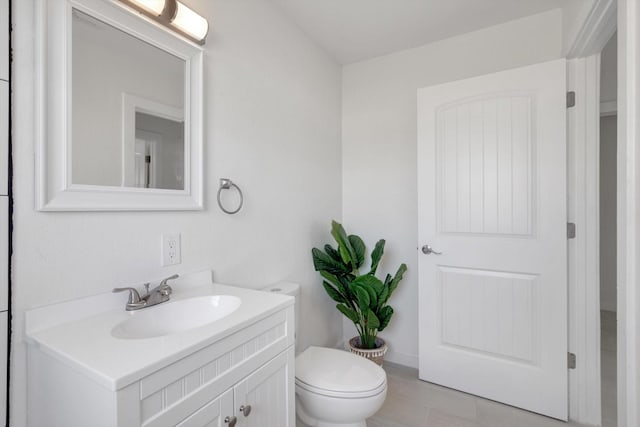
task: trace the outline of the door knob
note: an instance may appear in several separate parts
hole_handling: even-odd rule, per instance
[[[438,252],[434,250],[433,249],[430,245],[423,245],[421,249],[423,253],[427,255],[431,254],[440,255],[442,254],[442,252]]]
[[[252,409],[251,405],[242,405],[239,409],[245,417],[248,417],[250,414]]]
[[[224,422],[230,426],[228,427],[235,427],[237,422],[237,418],[234,416],[227,416],[226,418],[225,416]]]

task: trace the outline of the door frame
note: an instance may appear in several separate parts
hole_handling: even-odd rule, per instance
[[[567,240],[568,258],[568,292],[569,334],[568,351],[576,355],[576,369],[569,369],[569,416],[572,420],[591,425],[601,426],[600,323],[599,262],[599,117],[600,53],[583,58],[567,60],[567,91],[576,91],[576,106],[567,109],[567,192],[568,196],[567,211],[567,221],[576,224],[576,238]]]
[[[617,266],[618,282],[618,376],[618,426],[636,426],[640,424],[640,344],[639,334],[640,294],[638,288],[640,277],[640,221],[638,214],[640,199],[640,151],[637,146],[640,139],[640,124],[638,117],[640,110],[640,56],[637,51],[640,47],[638,26],[640,22],[640,8],[635,0],[619,0],[618,13],[618,182],[618,214],[617,218],[618,230],[618,262]]]
[[[592,10],[569,53],[569,58],[576,58],[577,74],[568,75],[569,87],[577,87],[579,76],[584,84],[584,108],[592,107],[573,124],[574,138],[578,134],[587,136],[584,156],[571,157],[569,162],[584,170],[595,167],[594,175],[598,176],[598,159],[599,135],[595,134],[594,126],[588,126],[588,120],[599,123],[599,114],[594,115],[593,105],[597,102],[599,79],[593,78],[595,62],[599,53],[617,27],[618,33],[618,110],[617,241],[618,310],[617,335],[618,426],[623,427],[638,426],[640,421],[640,341],[637,335],[640,330],[640,292],[638,288],[640,277],[640,221],[637,214],[640,203],[640,150],[636,147],[640,137],[640,123],[637,116],[640,112],[640,67],[639,42],[640,6],[633,0],[596,0]],[[570,326],[570,340],[582,340],[584,354],[578,354],[578,369],[570,375],[570,391],[577,391],[570,396],[570,413],[573,420],[597,425],[601,424],[601,417],[589,408],[600,408],[599,374],[595,380],[577,372],[581,368],[596,366],[599,373],[600,342],[593,337],[599,337],[599,299],[589,298],[600,287],[598,278],[579,284],[577,276],[570,276],[570,316],[585,315],[582,322]],[[570,255],[570,271],[585,271],[588,262],[598,265],[598,241],[585,235],[586,239],[576,239],[572,252],[581,255],[577,261]],[[569,204],[597,197],[597,180],[591,178],[582,189],[570,189]],[[599,232],[599,224],[591,219],[591,224],[580,227],[592,235]],[[583,219],[588,217],[590,206],[581,202],[576,213]],[[596,55],[591,65],[585,65],[591,55]]]

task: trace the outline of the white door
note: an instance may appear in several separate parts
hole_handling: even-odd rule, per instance
[[[567,420],[568,395],[567,380],[566,164],[565,60],[559,60],[421,89],[418,93],[418,151],[419,239],[421,250],[419,257],[419,377],[425,380],[560,419]]]

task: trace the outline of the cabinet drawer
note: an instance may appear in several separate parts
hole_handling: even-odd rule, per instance
[[[179,423],[176,427],[214,427],[223,426],[227,423],[223,420],[233,412],[233,391],[229,389],[226,393],[205,405],[205,406],[190,416],[185,420]]]
[[[145,378],[140,381],[140,409],[143,426],[175,425],[185,418],[185,414],[191,414],[228,389],[248,374],[294,344],[294,330],[293,308],[291,307],[257,322]]]

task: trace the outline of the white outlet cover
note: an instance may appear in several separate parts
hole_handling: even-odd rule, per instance
[[[162,266],[167,266],[179,264],[181,263],[181,238],[180,233],[169,233],[167,234],[163,234],[162,239]]]

